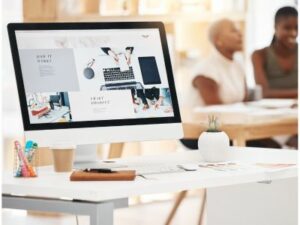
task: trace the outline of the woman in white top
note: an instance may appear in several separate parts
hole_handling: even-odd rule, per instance
[[[247,98],[247,91],[245,75],[243,70],[238,62],[234,58],[235,53],[242,50],[242,36],[240,32],[236,27],[233,22],[227,19],[216,21],[210,28],[209,35],[210,40],[214,46],[214,49],[208,58],[198,65],[196,67],[195,73],[192,75],[190,92],[188,98],[189,103],[192,107],[204,105],[225,104],[235,103],[245,101]],[[246,146],[261,147],[269,147],[278,148],[281,146],[278,143],[271,139],[262,139],[255,141],[248,141]],[[183,139],[182,142],[186,147],[193,149],[197,149],[197,140],[193,140]]]
[[[194,74],[192,78],[192,82],[194,94],[198,95],[195,99],[195,104],[199,106],[200,105],[227,104],[245,101],[247,95],[247,91],[244,72],[240,65],[234,58],[234,53],[242,50],[242,36],[240,32],[232,21],[227,19],[216,21],[210,28],[209,35],[210,40],[215,47],[209,57],[197,66]]]

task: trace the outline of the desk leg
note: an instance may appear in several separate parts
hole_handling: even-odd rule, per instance
[[[114,144],[110,144],[109,153],[108,158],[120,158],[122,155],[123,151],[124,143],[112,143]]]
[[[166,219],[165,225],[170,225],[172,220],[173,220],[174,217],[176,212],[182,201],[186,196],[188,191],[186,190],[183,191],[182,190],[176,198],[176,200],[170,213],[168,216],[167,221]]]
[[[113,210],[116,208],[122,208],[128,206],[128,200],[127,198],[101,202],[70,201],[58,199],[49,199],[37,198],[23,197],[19,197],[8,195],[2,195],[2,207],[5,208],[20,209],[40,211],[53,212],[58,212],[74,214],[81,215],[90,215],[90,225],[113,225]]]
[[[246,145],[246,141],[244,137],[239,137],[233,140],[233,145],[236,146],[241,147],[245,147]]]
[[[298,195],[298,182],[297,177],[293,178],[274,180],[270,183],[251,183],[209,188],[207,191],[207,204],[206,211],[207,219],[206,224],[209,225],[272,225],[298,225],[298,205],[297,201]]]
[[[95,206],[90,212],[90,225],[113,225],[113,215],[114,205],[112,202],[108,202],[106,203],[95,205]]]
[[[206,205],[206,189],[203,189],[203,195],[201,201],[201,206],[198,224],[200,225],[204,225],[204,212]]]

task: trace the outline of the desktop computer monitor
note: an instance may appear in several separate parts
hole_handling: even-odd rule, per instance
[[[26,138],[34,140],[41,146],[50,146],[58,144],[70,144],[75,145],[168,139],[177,139],[183,136],[180,114],[164,26],[161,22],[120,22],[116,23],[16,23],[8,25],[8,29],[25,134]]]

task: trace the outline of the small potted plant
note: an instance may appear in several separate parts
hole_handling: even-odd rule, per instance
[[[211,114],[208,118],[208,129],[199,136],[198,143],[198,148],[201,153],[204,160],[208,162],[221,162],[226,160],[227,156],[227,152],[230,145],[230,143],[229,138],[226,133],[218,129],[219,125],[217,117]]]

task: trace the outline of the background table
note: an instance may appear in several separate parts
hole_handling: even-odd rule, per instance
[[[281,135],[293,135],[298,133],[298,115],[297,108],[287,108],[279,104],[285,100],[279,101],[273,98],[275,106],[277,101],[280,108],[264,108],[262,104],[258,104],[261,102],[243,103],[206,107],[190,109],[184,109],[181,111],[184,131],[184,137],[188,139],[197,139],[201,133],[207,129],[208,125],[208,116],[213,115],[217,116],[220,123],[220,128],[227,133],[231,140],[233,140],[233,145],[238,146],[245,146],[247,140],[252,140],[266,138]],[[272,103],[272,99],[267,101]],[[287,102],[292,102],[289,98]]]

